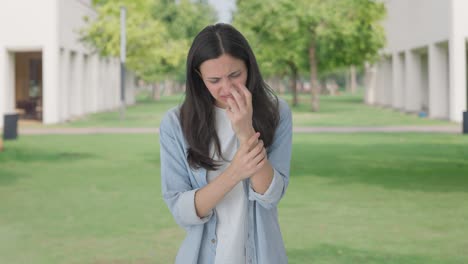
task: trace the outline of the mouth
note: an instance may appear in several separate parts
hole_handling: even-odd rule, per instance
[[[224,100],[226,100],[227,101],[230,97],[232,100],[233,96],[231,95],[223,95],[219,96]]]

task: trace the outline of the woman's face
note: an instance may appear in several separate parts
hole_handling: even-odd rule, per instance
[[[227,100],[230,98],[234,99],[231,93],[232,89],[237,89],[233,86],[236,84],[245,86],[247,79],[247,69],[244,61],[227,54],[224,54],[217,58],[205,61],[200,66],[200,72],[203,80],[210,93],[215,99],[216,106],[223,108],[227,108]]]

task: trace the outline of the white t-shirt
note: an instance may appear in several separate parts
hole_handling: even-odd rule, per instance
[[[246,220],[247,222],[247,214],[248,202],[242,180],[218,203],[214,210],[217,216],[217,221],[216,232],[218,241],[216,251],[215,264],[227,264],[232,263],[234,264],[245,263],[245,248],[247,229]],[[236,153],[238,146],[238,140],[233,130],[225,109],[220,108],[215,106],[216,130],[220,141],[223,157],[228,161],[222,161],[222,159],[214,154],[214,146],[211,146],[211,153],[215,160],[221,161],[221,165],[217,171],[207,171],[208,182],[213,181],[219,174],[225,170]]]

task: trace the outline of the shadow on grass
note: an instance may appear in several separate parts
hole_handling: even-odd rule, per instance
[[[2,185],[6,185],[14,183],[15,181],[21,177],[23,177],[25,176],[17,172],[12,169],[2,168],[0,168],[0,186]]]
[[[158,104],[175,105],[182,104],[184,98],[183,94],[179,95],[175,95],[167,97],[164,97],[164,100],[160,100],[158,101],[152,98],[150,93],[144,95],[137,98],[136,103],[141,105],[148,104]]]
[[[390,189],[415,190],[429,192],[468,192],[468,150],[466,146],[451,144],[439,145],[407,142],[403,144],[377,143],[363,145],[315,143],[302,142],[295,145],[291,166],[291,177],[302,177],[315,176],[329,178],[333,184],[343,184],[360,183],[374,185]]]
[[[362,97],[345,95],[343,96],[322,96],[320,99],[320,111],[315,113],[318,114],[343,113],[345,113],[351,110],[360,110],[365,109],[369,106],[365,106]],[[298,105],[293,107],[294,112],[299,113],[314,113],[311,110],[311,99],[306,97],[301,97],[298,101]],[[292,108],[292,99],[287,97],[286,101]]]
[[[447,263],[445,264],[457,263],[454,261],[441,260],[432,259],[426,256],[410,255],[402,255],[370,251],[358,250],[340,246],[325,244],[319,246],[311,249],[288,249],[287,252],[290,264],[299,264],[308,263],[325,264],[323,263],[332,264],[393,264],[397,263],[402,264],[418,264],[422,263],[429,264]]]
[[[68,161],[72,162],[87,159],[95,158],[97,155],[91,153],[75,152],[71,151],[53,152],[49,152],[36,149],[31,149],[17,148],[11,147],[4,151],[0,156],[0,163],[15,162],[59,162]]]
[[[4,151],[0,153],[0,185],[11,184],[21,177],[25,177],[27,175],[18,173],[15,168],[20,167],[27,163],[42,162],[40,163],[49,162],[75,162],[87,159],[93,159],[97,157],[97,155],[90,153],[67,151],[56,152],[50,151],[50,152],[29,147],[28,148],[21,146],[21,147],[14,145],[8,145]],[[35,172],[31,172],[27,174],[30,175]]]

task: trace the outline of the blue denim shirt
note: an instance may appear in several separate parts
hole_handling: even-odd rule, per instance
[[[187,161],[187,145],[180,125],[179,114],[180,107],[176,107],[166,113],[160,125],[160,147],[162,190],[163,197],[176,222],[186,230],[186,237],[181,246],[176,257],[176,263],[185,264],[212,264],[215,258],[217,242],[216,229],[217,218],[215,213],[211,212],[207,217],[199,218],[196,213],[194,198],[195,192],[207,184],[206,170],[202,168],[195,170],[190,167]],[[268,159],[274,170],[273,180],[266,192],[262,195],[254,191],[250,186],[248,179],[244,181],[244,187],[248,196],[248,233],[245,251],[248,264],[281,264],[288,263],[277,215],[277,205],[285,193],[289,180],[292,137],[292,121],[291,112],[286,102],[279,99],[280,122],[275,132],[273,143],[267,150]]]

